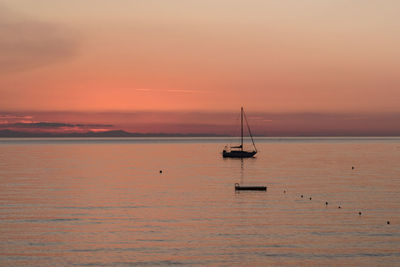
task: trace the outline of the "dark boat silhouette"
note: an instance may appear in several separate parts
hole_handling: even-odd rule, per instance
[[[244,180],[243,178],[244,162],[243,158],[240,159],[241,163],[241,164],[240,172],[241,176],[240,183],[242,184],[236,183],[235,184],[235,192],[246,191],[267,191],[267,186],[255,185],[242,185]]]
[[[267,187],[265,186],[245,186],[238,184],[240,183],[235,183],[235,190],[238,191],[267,191]]]
[[[249,158],[254,157],[254,156],[257,152],[257,151],[248,123],[246,116],[244,112],[243,107],[241,107],[241,141],[240,145],[236,146],[230,146],[232,147],[225,146],[224,150],[223,150],[222,154],[224,158]],[[244,150],[243,143],[243,118],[245,119],[247,127],[254,149],[255,150],[249,151]]]

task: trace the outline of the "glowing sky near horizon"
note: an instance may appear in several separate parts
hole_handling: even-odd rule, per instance
[[[181,110],[210,111],[237,111],[243,104],[249,111],[266,112],[369,112],[400,112],[400,28],[400,1],[288,0],[282,1],[188,0],[184,1],[72,0],[1,0],[0,6],[0,111],[177,111]]]

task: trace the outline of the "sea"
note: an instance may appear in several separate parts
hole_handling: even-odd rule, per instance
[[[336,138],[256,138],[257,154],[255,158],[243,159],[222,158],[221,152],[226,144],[236,144],[238,138],[102,138],[0,139],[0,266],[157,266],[161,265],[208,266],[400,266],[400,137]],[[235,191],[234,183],[267,186],[267,191]]]

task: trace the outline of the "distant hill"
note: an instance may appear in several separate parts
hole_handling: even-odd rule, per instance
[[[47,137],[219,137],[227,135],[207,134],[190,134],[192,133],[187,134],[169,133],[132,133],[121,130],[115,130],[100,132],[91,132],[91,131],[83,133],[59,133],[37,132],[33,132],[15,131],[6,129],[4,130],[0,130],[0,137],[15,138],[31,138],[36,137],[40,138]]]

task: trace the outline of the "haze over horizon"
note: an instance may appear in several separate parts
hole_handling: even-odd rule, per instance
[[[132,133],[147,134],[178,134],[185,135],[190,134],[240,136],[240,113],[226,112],[185,112],[181,111],[171,112],[152,112],[148,111],[136,112],[40,112],[8,113],[0,112],[0,131],[7,130],[30,133],[48,133],[57,134],[70,133],[103,132],[120,130]],[[250,113],[247,117],[254,135],[263,136],[400,136],[400,123],[392,124],[396,121],[400,121],[400,113],[359,114],[353,113],[332,114],[326,113]]]
[[[400,8],[400,2],[392,0],[383,2],[371,1],[323,1],[311,0],[265,1],[257,0],[152,1],[102,0],[94,1],[2,0],[0,6],[0,130],[9,129],[27,131],[74,132],[120,130],[143,133],[210,133],[236,135],[239,107],[244,106],[255,134],[272,136],[285,135],[400,135],[400,51],[400,18],[397,13]]]

